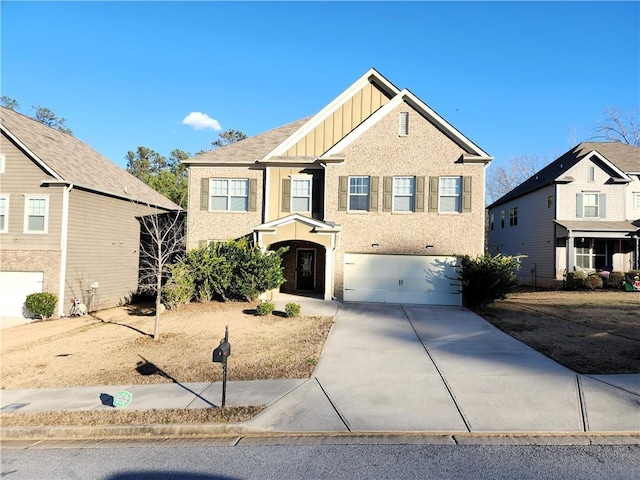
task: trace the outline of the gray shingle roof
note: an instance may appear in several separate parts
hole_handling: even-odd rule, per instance
[[[225,163],[238,163],[242,164],[253,163],[257,160],[261,159],[279,145],[308,121],[312,117],[307,117],[232,144],[207,152],[201,154],[184,162],[190,165]]]
[[[0,107],[0,125],[12,135],[66,182],[95,191],[150,204],[150,205],[172,210],[178,209],[178,206],[84,143],[71,135],[63,133],[19,113]]]
[[[594,150],[603,156],[620,170],[626,173],[640,173],[640,148],[616,142],[582,142],[545,167],[518,186],[490,205],[488,209],[544,187],[551,184],[565,172],[582,160],[587,154]]]

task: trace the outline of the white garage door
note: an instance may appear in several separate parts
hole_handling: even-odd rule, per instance
[[[445,256],[376,255],[372,254],[345,254],[344,277],[344,301],[364,302],[449,305],[461,306],[461,297],[458,287],[450,284],[455,283],[457,258]]]
[[[43,272],[0,272],[0,317],[22,317],[24,302],[28,294],[42,292],[43,288],[43,280],[44,276]]]

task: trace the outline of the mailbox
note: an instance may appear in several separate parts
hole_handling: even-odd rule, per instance
[[[213,352],[212,361],[220,363],[226,363],[228,358],[231,353],[231,344],[223,339],[220,343],[219,347],[215,348]]]

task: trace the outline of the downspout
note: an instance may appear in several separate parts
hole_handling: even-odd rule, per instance
[[[64,317],[65,294],[66,274],[67,251],[68,247],[68,235],[69,213],[69,204],[70,192],[74,186],[71,182],[63,187],[61,230],[61,242],[60,247],[61,251],[60,270],[58,313],[59,317]]]

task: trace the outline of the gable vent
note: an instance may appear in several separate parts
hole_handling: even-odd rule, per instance
[[[399,135],[402,136],[408,136],[409,132],[409,113],[407,112],[401,112],[399,115]]]

